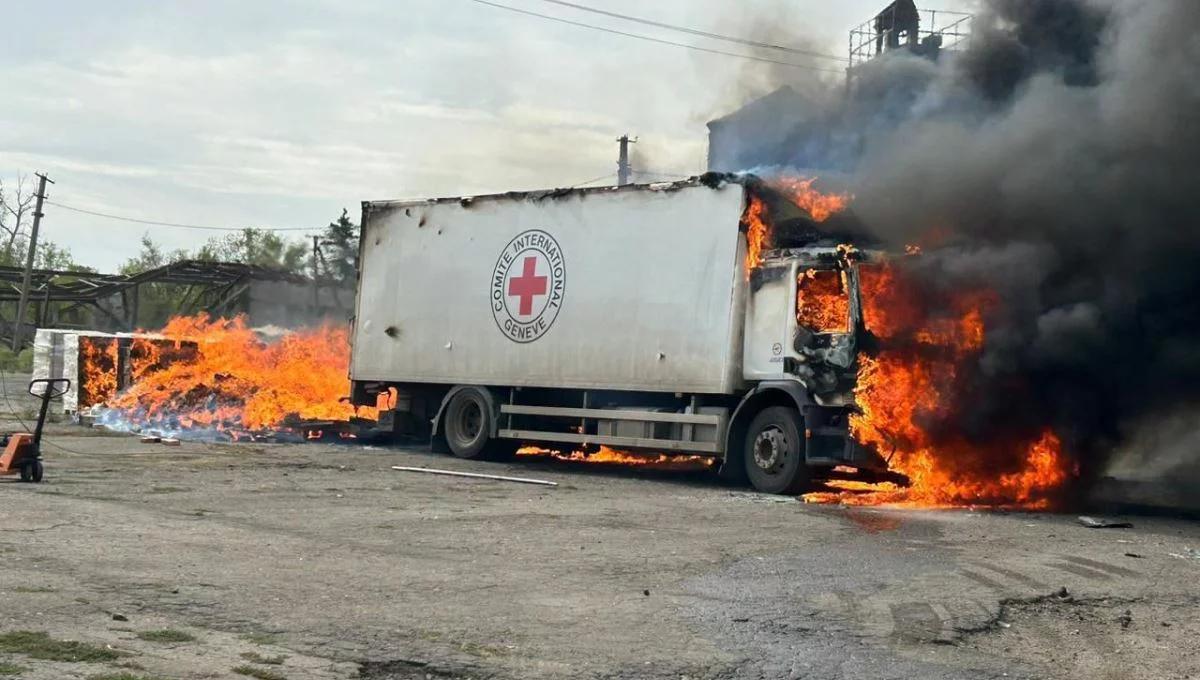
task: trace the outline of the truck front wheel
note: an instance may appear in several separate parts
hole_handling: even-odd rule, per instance
[[[798,422],[798,413],[793,409],[775,405],[765,409],[756,416],[748,428],[743,457],[747,474],[754,488],[765,493],[794,495],[806,490],[811,478],[805,460],[805,444]]]
[[[484,457],[488,444],[492,417],[486,400],[478,390],[469,388],[461,390],[454,395],[446,407],[444,431],[447,445],[455,456],[466,459],[479,459]]]

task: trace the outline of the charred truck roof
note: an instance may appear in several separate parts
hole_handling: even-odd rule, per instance
[[[569,187],[435,198],[363,201],[362,206],[364,217],[377,210],[457,203],[465,207],[484,202],[502,200],[539,202],[575,196],[582,197],[598,194],[645,191],[668,192],[700,186],[716,189],[729,184],[742,184],[750,194],[760,197],[767,205],[774,218],[773,244],[778,248],[826,245],[831,247],[845,243],[854,243],[867,247],[875,244],[861,223],[850,210],[843,211],[819,223],[801,209],[793,205],[784,194],[771,186],[770,182],[754,174],[708,172],[681,180],[670,182],[584,187]]]

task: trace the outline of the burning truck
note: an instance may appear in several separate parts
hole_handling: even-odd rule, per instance
[[[350,370],[353,404],[376,406],[383,395],[390,407],[380,417],[398,432],[422,433],[461,458],[506,458],[524,444],[661,452],[714,458],[725,478],[746,479],[764,493],[799,493],[835,469],[904,483],[877,449],[850,436],[862,347],[869,339],[864,318],[862,267],[884,260],[882,253],[846,245],[848,236],[817,225],[844,209],[848,196],[815,192],[810,179],[767,183],[753,176],[711,174],[681,182],[411,201],[366,202],[363,207],[359,281]]]
[[[267,337],[238,318],[178,317],[122,355],[122,340],[103,337],[79,350],[81,393],[107,395],[88,411],[110,428],[163,436],[206,439],[355,438],[390,433],[422,436],[464,458],[504,458],[515,452],[597,461],[717,467],[723,475],[770,492],[795,493],[820,480],[826,488],[805,494],[805,501],[937,506],[984,505],[1046,507],[1072,474],[1056,430],[1034,421],[978,429],[969,409],[977,401],[989,330],[1005,309],[997,290],[919,268],[938,261],[938,251],[886,253],[876,247],[847,208],[850,195],[816,191],[813,179],[712,174],[677,183],[365,204],[356,321],[351,329],[326,325]],[[1008,381],[1007,394],[1021,395],[1020,386]]]

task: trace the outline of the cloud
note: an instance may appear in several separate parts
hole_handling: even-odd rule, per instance
[[[0,176],[43,169],[51,173],[59,200],[71,205],[166,221],[240,225],[320,226],[363,199],[464,194],[572,184],[615,170],[617,135],[639,135],[638,150],[655,171],[689,173],[703,169],[707,118],[726,110],[748,64],[515,15],[462,0],[359,1],[283,0],[265,4],[226,0],[192,3],[66,0],[57,7],[60,20],[46,22],[43,9],[26,2],[6,13],[6,39],[0,43],[0,66],[5,74],[6,104],[0,111]],[[785,7],[795,21],[780,22],[779,6],[765,2],[731,16],[721,0],[665,0],[654,5],[618,0],[612,10],[736,34],[771,21],[805,34],[806,26],[825,25],[829,51],[842,51],[844,29],[868,16],[878,2],[829,3],[806,0]],[[85,263],[110,271],[133,252],[143,227],[60,213],[48,213],[46,229]],[[212,233],[163,229],[153,233],[169,247],[193,247]]]

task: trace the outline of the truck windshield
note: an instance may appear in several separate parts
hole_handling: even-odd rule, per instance
[[[822,333],[849,333],[849,299],[844,272],[839,270],[807,269],[799,274],[797,282],[797,323],[815,332]]]

